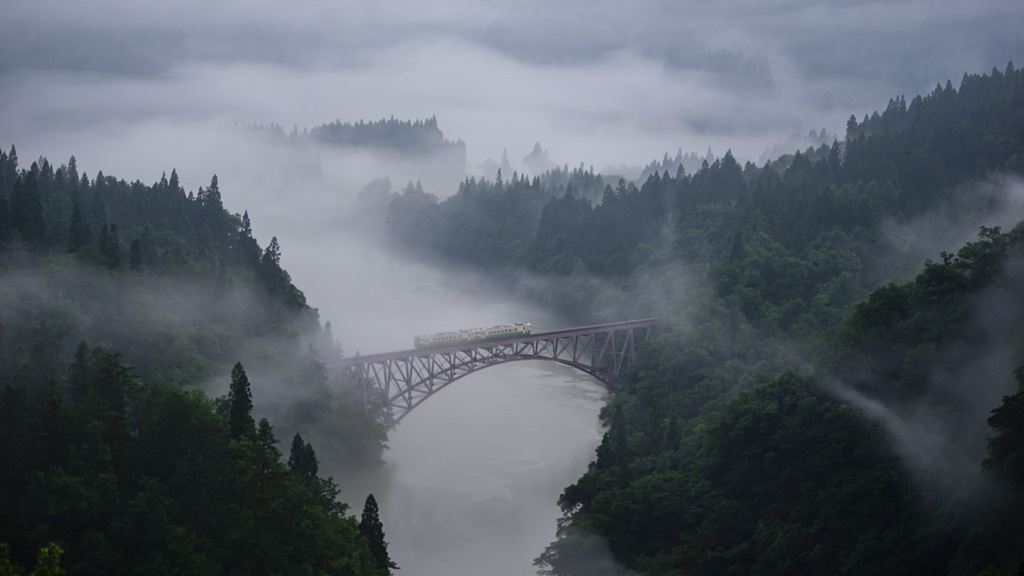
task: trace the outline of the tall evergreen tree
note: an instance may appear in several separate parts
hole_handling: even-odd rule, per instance
[[[111,270],[115,270],[121,266],[121,250],[118,230],[115,224],[108,226],[104,226],[101,230],[99,241],[99,250],[103,265]]]
[[[236,241],[234,247],[238,260],[243,264],[251,268],[256,269],[260,262],[261,254],[261,250],[258,243],[252,235],[251,221],[246,210],[243,214],[240,228],[237,233]]]
[[[279,442],[274,434],[273,429],[267,418],[261,418],[257,426],[257,440],[264,450],[266,454],[270,456],[273,462],[279,462],[280,456],[280,452],[275,445]]]
[[[111,409],[118,414],[125,414],[126,397],[132,393],[137,383],[132,373],[132,367],[121,364],[121,354],[97,348],[92,353],[89,388],[95,391],[102,400],[106,401]],[[78,353],[83,348],[80,342]]]
[[[14,183],[17,178],[17,173],[18,161],[16,149],[12,144],[9,154],[5,154],[0,150],[0,194],[10,194],[13,189]]]
[[[987,470],[996,471],[1003,475],[1019,489],[1024,489],[1024,365],[1014,371],[1019,390],[1015,394],[1004,396],[1002,405],[992,410],[992,415],[988,420],[989,424],[997,433],[989,440],[988,454],[983,464]]]
[[[143,268],[143,257],[139,238],[134,238],[131,243],[129,250],[129,257],[128,261],[129,269],[134,272],[141,272]]]
[[[27,243],[36,245],[41,244],[45,235],[45,224],[43,214],[43,209],[40,197],[38,180],[40,171],[37,163],[33,163],[31,169],[23,174],[15,183],[10,208],[13,227]]]
[[[228,395],[229,419],[229,427],[231,438],[247,437],[252,438],[256,436],[256,424],[252,415],[252,399],[250,385],[243,367],[239,361],[234,365],[231,376],[231,382]]]
[[[369,542],[371,552],[377,564],[380,568],[380,574],[390,576],[393,570],[400,569],[389,557],[382,523],[379,518],[379,512],[377,503],[372,493],[367,496],[358,529],[360,534]]]
[[[288,460],[288,466],[304,484],[309,484],[310,480],[316,478],[318,473],[318,461],[313,448],[311,444],[306,444],[300,434],[296,433],[293,439]]]
[[[221,194],[219,190],[218,179],[216,175],[213,175],[209,186],[205,191],[201,187],[196,199],[204,208],[208,209],[210,214],[221,216],[223,212],[223,204]]]
[[[68,228],[68,234],[67,253],[74,253],[91,243],[91,231],[89,226],[85,221],[83,217],[78,196],[75,194],[70,222]]]
[[[0,246],[2,246],[10,240],[12,228],[11,217],[7,200],[6,195],[0,193]]]
[[[74,354],[73,359],[68,368],[68,375],[67,380],[72,399],[77,402],[83,398],[89,390],[90,384],[91,363],[92,355],[86,340],[81,340],[78,345]]]

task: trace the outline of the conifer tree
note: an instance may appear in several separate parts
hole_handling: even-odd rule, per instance
[[[4,245],[10,240],[12,227],[10,213],[6,197],[0,192],[0,246]]]
[[[73,205],[71,217],[68,229],[68,236],[67,253],[74,253],[91,243],[91,231],[88,225],[83,218],[79,200],[77,194],[73,201]]]
[[[114,223],[109,226],[104,226],[101,230],[99,241],[99,252],[104,266],[111,270],[115,270],[121,266],[121,252],[119,235],[117,227]]]
[[[256,424],[252,415],[252,399],[250,385],[243,367],[239,361],[234,365],[231,376],[231,382],[228,395],[229,419],[229,427],[231,438],[247,437],[252,438],[256,436]]]
[[[68,384],[72,399],[78,401],[82,399],[89,390],[90,382],[91,361],[92,355],[86,340],[81,340],[78,345],[74,354],[73,359],[68,368]]]
[[[143,268],[143,260],[141,247],[139,239],[137,238],[132,240],[129,251],[129,257],[128,261],[129,269],[134,272],[141,272]]]
[[[37,163],[33,163],[32,168],[15,182],[10,208],[11,218],[13,227],[27,243],[36,245],[41,244],[45,235],[45,225],[43,215],[43,209],[39,193],[38,179],[40,170]]]
[[[377,564],[380,568],[380,574],[390,576],[393,570],[400,569],[389,557],[382,523],[379,518],[378,506],[372,493],[367,496],[358,529],[361,536],[367,539],[372,554]]]
[[[987,421],[996,433],[989,441],[988,454],[983,464],[986,470],[1002,472],[1019,489],[1024,488],[1024,365],[1014,371],[1018,386],[1017,394],[1004,396],[1002,405],[992,410],[992,415]]]
[[[115,413],[123,415],[125,411],[125,400],[136,384],[135,378],[132,374],[132,367],[121,364],[121,354],[116,352],[110,352],[98,347],[92,353],[90,371],[89,390],[95,390],[101,399],[105,400]],[[81,352],[83,348],[80,342],[77,352]]]
[[[313,448],[311,444],[306,444],[300,434],[296,433],[292,443],[288,461],[288,466],[304,484],[309,485],[310,480],[317,477],[318,472],[318,461]]]
[[[246,210],[242,215],[241,225],[237,233],[236,241],[234,246],[238,258],[240,262],[254,269],[258,266],[260,261],[262,252],[252,233],[250,218]]]

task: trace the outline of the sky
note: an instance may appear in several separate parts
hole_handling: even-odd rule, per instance
[[[822,128],[841,137],[848,117],[883,109],[890,97],[924,93],[951,78],[956,86],[964,73],[984,73],[1024,54],[1024,4],[1014,0],[813,2],[798,0],[711,2],[641,0],[629,2],[447,0],[443,2],[314,0],[292,2],[180,0],[146,4],[128,0],[5,0],[0,9],[0,146],[17,145],[22,161],[42,155],[63,162],[74,153],[81,167],[150,183],[174,166],[187,187],[205,184],[217,166],[210,160],[232,146],[220,137],[223,126],[272,123],[301,129],[337,120],[420,119],[436,116],[447,138],[466,141],[470,173],[506,150],[514,166],[539,142],[557,164],[594,166],[597,170],[646,164],[668,152],[732,152],[756,163],[771,145]]]

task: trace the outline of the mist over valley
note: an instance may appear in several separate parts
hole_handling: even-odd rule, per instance
[[[145,7],[120,0],[63,3],[12,1],[0,13],[0,570],[63,569],[71,573],[545,574],[905,573],[1018,574],[1024,565],[1024,411],[1024,310],[1019,306],[1024,243],[1024,86],[1020,5],[994,0],[965,4],[875,3],[639,4],[452,1],[438,4],[322,2],[201,5],[185,0]],[[530,321],[534,337],[553,330],[656,317],[656,329],[612,370],[608,362],[592,375],[556,362],[503,357],[463,377],[440,348],[416,351],[435,366],[424,381],[439,386],[392,428],[378,400],[419,394],[338,366],[364,357],[410,350],[417,335]],[[389,371],[421,370],[396,361]]]

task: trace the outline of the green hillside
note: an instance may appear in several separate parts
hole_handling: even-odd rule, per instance
[[[368,535],[340,501],[334,480],[320,478],[315,450],[296,433],[286,461],[269,421],[255,416],[247,371],[304,394],[327,394],[328,382],[322,362],[340,354],[340,346],[280,265],[281,247],[275,237],[262,249],[252,234],[248,214],[231,214],[223,206],[216,176],[207,187],[185,194],[175,172],[152,185],[78,173],[75,158],[56,168],[43,158],[22,169],[14,147],[0,157],[0,444],[0,573],[11,574],[38,561],[42,567],[58,563],[71,574],[229,574],[280,573],[385,574],[391,570],[381,536]],[[336,393],[325,409],[345,422],[332,449],[353,468],[379,464],[385,439],[383,428],[367,415],[355,394]],[[228,396],[212,399],[199,388],[227,383],[231,372]]]
[[[763,165],[739,164],[730,152],[690,174],[682,168],[651,174],[644,182],[607,185],[599,201],[576,184],[546,185],[544,178],[468,182],[444,202],[410,191],[392,201],[388,224],[397,242],[501,275],[507,282],[528,274],[536,296],[574,313],[584,322],[658,315],[663,323],[602,414],[608,431],[588,472],[562,494],[559,536],[536,561],[543,574],[616,573],[593,562],[604,545],[624,569],[644,574],[861,574],[940,573],[1019,572],[1024,548],[1024,477],[1020,475],[1017,438],[1024,423],[1014,369],[1024,364],[1024,319],[1020,305],[1024,228],[985,228],[965,246],[963,232],[1020,212],[1020,177],[1024,171],[1024,73],[1010,65],[910,99],[895,96],[882,112],[848,120],[845,140],[788,154]]]

